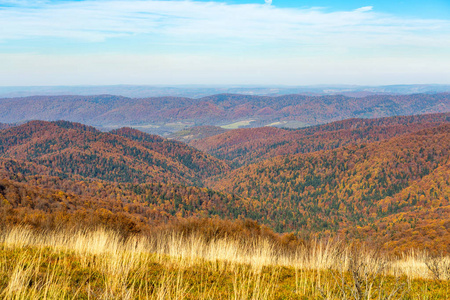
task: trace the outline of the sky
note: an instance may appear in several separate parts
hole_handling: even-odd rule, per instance
[[[450,0],[371,1],[253,0],[207,1],[94,0],[88,1],[0,0],[0,86],[103,85],[125,84],[166,85],[288,85],[295,86],[325,84],[382,85],[399,84],[450,84]]]

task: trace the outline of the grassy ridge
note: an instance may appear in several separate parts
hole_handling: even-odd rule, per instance
[[[317,242],[289,251],[278,248],[268,240],[257,239],[240,242],[227,238],[207,240],[198,234],[182,235],[175,232],[155,234],[151,236],[136,236],[125,239],[114,232],[100,229],[95,231],[59,232],[39,233],[18,227],[3,231],[0,237],[0,298],[11,299],[239,299],[449,299],[449,257],[441,257],[432,261],[423,254],[412,254],[398,258],[389,258],[378,255],[373,251],[359,247],[350,247],[337,243]],[[429,266],[435,261],[440,270],[439,279],[433,278],[436,274]]]

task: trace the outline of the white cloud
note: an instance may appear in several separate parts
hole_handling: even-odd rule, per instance
[[[272,0],[265,0],[265,2],[267,5],[271,5],[272,4]]]
[[[355,11],[360,12],[364,12],[371,11],[373,10],[373,6],[364,6],[366,7],[362,7],[355,10]]]
[[[21,1],[21,5],[0,9],[0,85],[27,84],[56,84],[161,83],[258,83],[297,84],[334,83],[387,84],[397,82],[448,82],[450,66],[450,21],[399,17],[378,13],[371,7],[363,7],[355,10],[330,12],[319,8],[304,9],[280,8],[268,3],[237,5],[215,2],[186,1],[100,0],[101,1],[47,2],[36,6],[33,2]],[[97,51],[86,50],[87,45],[93,47]],[[120,43],[114,44],[115,38],[121,38]]]
[[[357,45],[422,45],[433,46],[450,44],[450,20],[440,20],[404,19],[371,11],[372,7],[365,7],[350,11],[325,12],[319,9],[303,9],[281,8],[260,4],[235,5],[213,2],[177,1],[100,1],[56,2],[45,4],[37,8],[20,7],[0,10],[0,28],[7,28],[0,32],[0,41],[30,38],[65,38],[98,42],[114,37],[127,36],[135,38],[149,34],[156,41],[162,37],[169,38],[174,42],[179,41],[193,43],[225,38],[246,43],[265,43],[276,42],[318,46],[332,46],[350,44]]]

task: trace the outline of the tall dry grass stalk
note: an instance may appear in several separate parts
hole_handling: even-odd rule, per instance
[[[357,253],[349,246],[339,242],[314,240],[310,246],[301,248],[294,252],[279,251],[269,240],[257,239],[245,243],[225,238],[206,241],[202,236],[194,234],[186,236],[177,233],[161,234],[152,237],[136,236],[123,240],[120,235],[115,232],[102,229],[90,231],[38,233],[24,227],[14,227],[3,231],[0,235],[0,243],[6,247],[23,247],[27,246],[48,247],[57,250],[69,250],[81,254],[104,255],[110,257],[113,263],[104,267],[110,272],[125,274],[127,270],[138,262],[141,254],[151,253],[157,255],[161,261],[171,260],[182,263],[186,266],[194,264],[200,261],[220,261],[235,264],[246,264],[255,269],[260,269],[265,266],[279,266],[294,267],[298,269],[325,270],[330,269],[348,270],[352,255],[357,255],[372,272],[379,270],[380,264],[384,264],[383,273],[395,276],[404,275],[411,278],[432,278],[427,263],[428,255],[423,252],[411,251],[396,259],[387,259],[379,255],[373,250],[364,247],[358,248]],[[449,257],[441,258],[447,261]]]
[[[13,255],[10,262],[0,256],[0,274],[8,274],[6,285],[0,292],[0,298],[11,299],[55,299],[74,298],[82,292],[92,299],[183,299],[195,289],[196,299],[221,299],[222,287],[209,278],[210,274],[231,274],[230,284],[232,288],[231,299],[272,299],[282,268],[290,268],[295,272],[294,287],[296,294],[329,299],[339,298],[333,291],[341,288],[341,282],[348,285],[346,273],[360,277],[367,281],[386,275],[433,279],[434,275],[427,266],[427,255],[419,252],[411,252],[395,260],[383,258],[370,249],[350,247],[341,243],[326,241],[317,241],[294,252],[278,250],[269,240],[257,239],[242,243],[228,238],[207,240],[196,234],[185,236],[174,232],[152,236],[136,236],[124,239],[115,232],[102,229],[72,232],[65,231],[40,233],[21,227],[13,227],[0,232],[0,250],[21,249],[20,255]],[[74,263],[72,256],[76,256],[80,271],[66,271],[64,267]],[[46,265],[45,271],[41,270],[44,257],[53,257]],[[193,272],[197,278],[195,282],[185,276],[186,272]],[[338,280],[323,277],[330,269]],[[164,268],[163,273],[154,271],[155,264]],[[69,286],[69,282],[77,282],[78,286]],[[350,285],[357,283],[358,278],[354,278]],[[94,278],[97,286],[90,286]],[[442,261],[448,261],[449,257],[444,257]],[[370,295],[371,289],[364,292]]]

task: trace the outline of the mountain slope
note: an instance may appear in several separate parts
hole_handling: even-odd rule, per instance
[[[389,218],[398,213],[412,213],[423,218],[423,222],[433,224],[433,214],[427,205],[420,204],[414,196],[400,202],[391,199],[400,199],[402,194],[414,191],[416,184],[424,187],[416,189],[417,193],[432,194],[436,191],[423,184],[428,176],[438,176],[447,172],[450,152],[450,124],[445,124],[436,127],[422,130],[414,133],[393,138],[384,141],[338,148],[334,150],[278,157],[240,168],[209,182],[211,188],[252,198],[255,213],[259,218],[279,231],[298,230],[306,232],[314,232],[331,233],[336,231],[351,233],[355,228],[373,224],[383,218]],[[443,180],[440,186],[444,194],[435,201],[433,207],[441,206],[445,211],[450,204],[448,194],[448,181]],[[444,238],[450,242],[449,224],[447,222]],[[422,231],[414,241],[418,242],[426,234]],[[437,240],[431,243],[436,247]]]
[[[111,134],[118,135],[137,142],[147,149],[158,153],[164,156],[176,161],[194,171],[202,178],[213,176],[228,170],[229,168],[227,164],[204,153],[177,141],[168,140],[156,135],[152,135],[130,128],[122,128],[120,129],[111,131]]]
[[[450,253],[449,187],[450,165],[450,125],[447,114],[369,120],[355,119],[294,131],[269,127],[257,129],[229,131],[239,132],[224,143],[225,147],[240,149],[247,137],[253,140],[252,148],[243,156],[249,165],[233,170],[224,162],[183,144],[128,128],[124,128],[105,133],[79,123],[34,121],[0,131],[0,222],[17,224],[23,222],[31,226],[54,228],[58,223],[74,225],[79,219],[88,224],[107,224],[128,232],[138,231],[166,221],[182,219],[187,217],[237,219],[249,218],[270,226],[280,232],[296,232],[305,237],[326,235],[368,241],[389,251],[403,251],[412,247],[432,249]],[[274,156],[282,150],[311,152]],[[206,184],[209,188],[188,186]],[[294,142],[285,145],[279,141]]]
[[[143,184],[124,183],[120,184],[94,180],[69,180],[56,177],[41,175],[26,176],[8,173],[0,169],[0,227],[4,228],[9,225],[25,225],[40,229],[55,229],[67,227],[81,228],[86,227],[94,228],[101,226],[121,231],[126,234],[149,231],[155,226],[192,217],[198,218],[217,217],[224,219],[236,219],[238,215],[231,213],[239,209],[233,209],[239,202],[239,198],[198,187],[187,187],[179,185],[155,183]]]
[[[190,141],[191,145],[218,158],[231,161],[234,165],[239,166],[259,161],[280,155],[312,152],[322,150],[329,150],[351,144],[365,143],[388,139],[400,135],[450,122],[450,113],[432,114],[412,116],[392,117],[376,119],[352,119],[311,127],[294,130],[289,130],[270,127],[242,129],[231,130],[221,134],[197,140]]]
[[[391,197],[386,197],[380,204],[383,208],[385,215],[389,212],[397,211],[398,212],[378,219],[372,224],[362,227],[357,228],[353,234],[360,237],[365,236],[384,244],[384,249],[395,249],[399,252],[405,251],[413,247],[418,248],[432,249],[438,253],[449,253],[450,237],[450,207],[449,203],[450,195],[450,160],[447,163],[440,166],[430,173],[419,180],[414,181],[411,185]]]
[[[66,177],[79,176],[119,182],[149,182],[153,181],[192,184],[199,184],[202,177],[228,170],[228,166],[222,162],[181,143],[167,140],[128,129],[119,130],[114,133],[103,133],[92,127],[64,121],[51,122],[33,121],[22,125],[0,131],[0,157],[7,158],[34,165],[46,170],[46,174]]]

